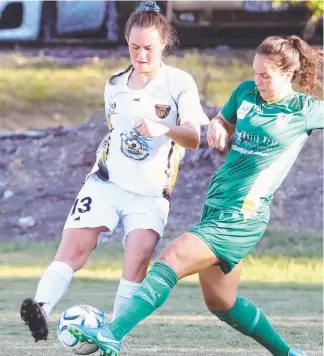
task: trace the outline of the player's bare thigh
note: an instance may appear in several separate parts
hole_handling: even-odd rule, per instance
[[[207,244],[194,234],[189,232],[186,232],[171,242],[161,253],[159,261],[163,262],[170,266],[176,273],[179,279],[189,275],[194,274],[207,268],[219,262],[220,262]]]
[[[96,248],[98,239],[99,233],[109,231],[104,225],[99,227],[91,228],[72,228],[64,230],[62,234],[62,240],[56,254],[55,259],[57,261],[65,262],[72,267],[74,271],[76,271],[83,267],[89,256],[92,251]]]
[[[199,273],[200,284],[204,297],[207,308],[212,312],[225,311],[229,310],[234,304],[236,300],[237,294],[237,288],[239,283],[242,261],[228,274],[224,274],[219,266],[215,265],[208,268],[209,269],[204,270]]]

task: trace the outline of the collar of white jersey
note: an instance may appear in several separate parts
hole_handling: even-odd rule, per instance
[[[132,66],[132,69],[126,73],[125,72],[126,76],[125,74],[123,84],[124,85],[128,87],[128,82],[129,78],[132,73],[134,69]],[[153,81],[161,72],[165,70],[166,66],[162,61],[161,63],[160,69],[157,73],[153,79],[152,77],[152,79],[147,85]]]

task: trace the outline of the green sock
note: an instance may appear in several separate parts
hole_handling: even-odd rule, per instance
[[[166,301],[173,287],[174,287],[178,280],[177,276],[173,269],[164,263],[160,262],[155,262],[146,277],[141,284],[121,315],[109,324],[109,328],[117,340],[121,340],[126,334],[142,320],[144,319],[152,313]]]
[[[260,344],[270,351],[274,356],[287,356],[289,351],[290,347],[283,339],[270,323],[264,313],[249,300],[243,297],[237,297],[236,301],[233,307],[226,312],[216,312],[212,314],[216,315],[221,320],[225,322],[243,334],[251,337]]]

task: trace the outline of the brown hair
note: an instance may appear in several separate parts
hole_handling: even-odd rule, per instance
[[[126,23],[124,34],[126,39],[128,40],[132,27],[135,26],[143,28],[155,27],[158,31],[163,42],[166,44],[163,50],[162,54],[167,55],[171,53],[174,48],[178,45],[178,40],[176,32],[172,26],[168,22],[165,16],[164,16],[158,12],[153,10],[139,11],[141,5],[133,11]],[[115,78],[122,75],[126,73],[134,67],[131,64],[127,69],[115,75],[112,75],[109,79],[109,84],[115,84]],[[153,1],[151,4],[155,4],[157,6]]]
[[[298,77],[300,86],[303,91],[312,95],[317,89],[322,87],[321,77],[323,64],[323,52],[310,47],[306,42],[296,35],[288,36],[289,37],[273,36],[267,37],[258,47],[256,53],[259,54],[269,56],[274,65],[283,72],[293,71],[292,82]]]

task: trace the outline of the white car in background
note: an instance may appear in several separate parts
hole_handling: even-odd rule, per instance
[[[274,0],[196,1],[156,1],[177,30],[181,46],[213,46],[217,44],[255,46],[266,37],[272,35],[288,35],[295,34],[303,37],[310,15],[306,1],[300,1],[293,5],[285,0],[279,7]],[[100,40],[104,39],[113,43],[124,43],[124,26],[130,14],[141,1],[64,0],[60,1],[16,0],[0,0],[0,42],[41,41],[48,41],[64,37]],[[309,39],[322,44],[323,36],[323,21],[319,21]]]
[[[42,10],[42,1],[0,1],[0,40],[9,41],[23,41],[36,40],[40,38],[41,34]]]
[[[32,41],[43,40],[47,41],[57,37],[62,37],[80,35],[99,35],[103,36],[110,41],[117,41],[119,36],[118,31],[117,18],[116,1],[81,1],[77,0],[57,1],[39,1],[35,0],[5,1],[0,1],[0,41]]]

